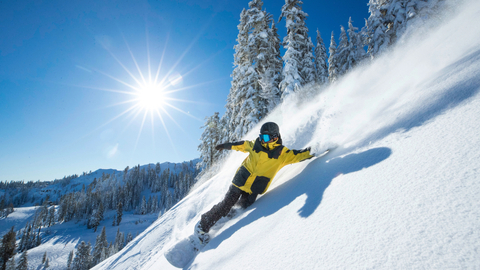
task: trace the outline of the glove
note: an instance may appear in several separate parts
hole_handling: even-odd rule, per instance
[[[221,151],[225,149],[224,146],[224,144],[220,144],[216,146],[215,149]]]

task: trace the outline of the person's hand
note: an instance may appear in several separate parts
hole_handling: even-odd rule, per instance
[[[216,146],[215,149],[221,151],[224,149],[224,144],[220,144]]]

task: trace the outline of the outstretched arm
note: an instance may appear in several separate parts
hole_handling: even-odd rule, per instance
[[[314,154],[310,153],[311,148],[309,147],[302,150],[287,150],[284,155],[284,163],[286,164],[290,164],[300,162],[311,158],[314,157]]]
[[[217,145],[215,148],[220,151],[225,149],[229,150],[233,150],[245,152],[249,152],[252,148],[253,147],[253,143],[250,141],[238,141],[240,142],[226,143]]]

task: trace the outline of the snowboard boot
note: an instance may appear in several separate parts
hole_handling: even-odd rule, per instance
[[[201,222],[200,221],[195,225],[194,234],[199,240],[201,245],[205,245],[209,242],[210,238],[209,234],[203,230],[201,226]]]
[[[229,212],[226,217],[229,219],[231,219],[236,215],[238,210],[236,209],[238,208],[233,207],[235,208],[232,208]]]

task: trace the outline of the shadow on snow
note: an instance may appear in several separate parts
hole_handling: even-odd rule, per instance
[[[243,227],[261,218],[269,216],[288,205],[301,195],[306,194],[307,198],[304,205],[298,210],[298,214],[302,217],[307,218],[318,208],[323,198],[323,194],[334,178],[341,174],[347,174],[358,171],[376,165],[389,157],[392,153],[391,148],[379,147],[359,153],[350,154],[344,157],[336,157],[327,161],[326,157],[315,160],[308,164],[304,171],[298,175],[270,191],[265,195],[259,198],[257,202],[252,206],[256,207],[246,216],[242,218],[236,223],[213,238],[211,242],[205,247],[204,251],[217,248],[219,244],[233,235],[237,231]],[[188,269],[191,265],[186,267]]]

